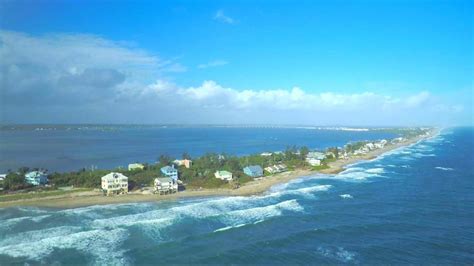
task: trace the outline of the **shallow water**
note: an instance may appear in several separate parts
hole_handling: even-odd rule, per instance
[[[474,130],[470,128],[444,130],[438,137],[390,153],[371,161],[357,164],[336,175],[317,175],[305,177],[275,186],[263,195],[250,197],[223,197],[188,199],[178,201],[97,206],[65,210],[57,210],[38,208],[16,208],[0,209],[0,265],[16,262],[74,264],[216,263],[221,264],[253,263],[258,264],[407,264],[472,264],[474,260],[474,181],[474,158],[471,152],[474,147]]]

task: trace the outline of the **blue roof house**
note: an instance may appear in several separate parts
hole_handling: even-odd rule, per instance
[[[178,178],[178,170],[174,168],[174,164],[173,166],[165,166],[161,168],[161,171],[164,176],[169,177],[176,181]]]
[[[244,173],[249,176],[254,177],[254,178],[263,176],[263,170],[261,166],[257,165],[251,165],[253,166],[248,166],[243,169]]]
[[[48,181],[48,179],[46,173],[42,171],[33,171],[26,174],[25,175],[25,182],[32,185],[37,186],[46,184]]]

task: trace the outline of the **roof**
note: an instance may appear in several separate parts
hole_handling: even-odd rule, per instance
[[[250,165],[252,166],[248,166],[244,168],[244,169],[246,168],[250,170],[252,172],[259,172],[264,170],[260,167],[262,166],[256,165]]]
[[[165,172],[176,171],[178,170],[173,167],[167,165],[167,166],[162,167],[161,170],[161,171]]]
[[[232,175],[232,173],[228,171],[223,170],[221,171],[217,171],[217,172],[220,176],[227,175]]]
[[[158,181],[161,183],[171,182],[175,181],[171,178],[169,177],[161,177],[159,178],[155,178],[155,182]]]
[[[120,173],[114,172],[112,172],[106,175],[101,178],[103,180],[112,180],[116,178],[127,178],[128,180],[128,177]]]

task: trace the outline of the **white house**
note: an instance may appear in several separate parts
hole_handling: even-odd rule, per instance
[[[24,177],[25,177],[25,182],[27,183],[35,186],[44,185],[48,182],[48,180],[46,172],[42,171],[33,171],[26,173]]]
[[[0,174],[0,181],[4,181],[7,175],[8,174]]]
[[[146,167],[142,164],[138,163],[133,163],[128,165],[128,169],[129,171],[136,170],[142,170]]]
[[[368,143],[364,146],[368,149],[371,150],[375,149],[375,145],[372,143]]]
[[[306,155],[307,160],[308,158],[313,159],[322,160],[326,158],[326,155],[324,153],[320,152],[308,152],[307,157]]]
[[[169,177],[165,177],[163,178],[155,178],[154,183],[155,194],[156,193],[163,194],[172,193],[176,193],[178,190],[178,185],[176,181],[173,178]]]
[[[321,160],[313,158],[306,158],[306,161],[312,166],[317,166],[321,165]]]
[[[215,175],[215,177],[224,181],[231,181],[233,178],[233,174],[230,172],[224,170],[222,171],[216,171],[214,175]]]
[[[128,193],[128,177],[120,173],[111,172],[101,178],[101,186],[103,191],[108,195],[113,194],[117,194]]]
[[[286,165],[282,164],[276,164],[278,165],[269,166],[263,169],[266,171],[271,174],[283,172],[287,170],[287,169]]]
[[[268,157],[272,155],[272,153],[270,152],[264,152],[260,154],[260,155],[264,157]]]

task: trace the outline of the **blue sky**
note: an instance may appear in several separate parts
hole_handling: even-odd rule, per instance
[[[3,122],[29,123],[33,122],[160,123],[241,123],[387,125],[440,125],[473,124],[473,5],[471,1],[270,1],[8,1],[0,4],[1,54],[6,59],[2,64]],[[33,108],[25,108],[20,105],[37,106]]]

